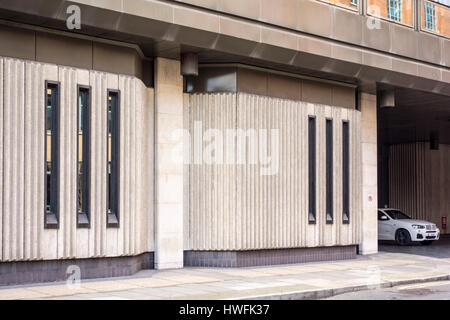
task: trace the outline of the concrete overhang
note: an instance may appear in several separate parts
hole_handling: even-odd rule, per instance
[[[183,46],[189,47],[189,51],[198,51],[219,52],[242,57],[257,62],[261,65],[280,65],[286,70],[294,70],[302,69],[345,78],[373,92],[377,83],[442,94],[450,96],[450,70],[444,56],[444,64],[425,62],[417,59],[324,37],[284,28],[266,23],[246,19],[174,2],[153,0],[102,1],[26,0],[0,0],[0,19],[67,31],[66,23],[68,6],[75,4],[81,8],[81,29],[75,32],[93,36],[138,44],[146,55],[170,56],[178,58]],[[443,52],[447,52],[444,47],[449,41],[439,38]],[[416,33],[417,37],[425,37],[420,33]]]

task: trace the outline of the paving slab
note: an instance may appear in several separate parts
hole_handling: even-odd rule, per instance
[[[0,299],[67,299],[116,300],[143,299],[147,300],[176,299],[188,300],[229,299],[314,299],[328,297],[338,294],[376,288],[383,288],[401,285],[409,285],[431,281],[448,281],[450,277],[450,259],[445,259],[406,253],[381,252],[370,256],[359,256],[354,260],[310,263],[291,265],[239,268],[188,268],[173,270],[144,270],[130,277],[90,280],[82,281],[79,286],[68,286],[64,283],[40,284],[0,288]]]

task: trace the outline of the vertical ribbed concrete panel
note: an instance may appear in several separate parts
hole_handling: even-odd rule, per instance
[[[427,219],[426,213],[426,209],[428,206],[426,193],[430,190],[427,186],[427,179],[430,179],[430,176],[426,174],[427,172],[426,167],[427,159],[427,155],[426,151],[428,147],[427,143],[423,142],[417,142],[416,145],[416,164],[417,162],[415,173],[417,181],[417,201],[416,218],[421,219]],[[450,174],[447,169],[450,165],[448,162],[450,158],[450,146],[446,145],[444,149],[440,150],[447,150],[446,159],[447,163],[444,167],[444,172],[446,172],[443,179],[450,179]],[[443,187],[444,193],[447,200],[447,210],[444,212],[449,212],[450,206],[450,200],[447,196],[448,194],[444,192],[448,187],[448,185]],[[440,221],[438,216],[438,221],[435,222],[437,223]],[[431,152],[432,150],[428,151]]]
[[[433,185],[440,185],[437,183],[427,184],[427,178],[433,175],[431,171],[426,169],[430,168],[432,151],[428,149],[428,143],[418,142],[418,143],[390,145],[389,160],[389,206],[393,208],[397,208],[414,218],[419,219],[428,219],[433,215],[426,215],[432,212],[432,206],[426,206],[426,190],[433,190]],[[439,160],[434,171],[438,173],[440,165]],[[434,153],[442,154],[443,149],[440,145],[440,150]],[[440,221],[436,218],[434,222],[438,223]],[[439,176],[435,174],[434,177]]]
[[[19,259],[23,259],[24,255],[23,245],[24,235],[24,176],[23,172],[24,162],[24,87],[25,65],[23,61],[12,59],[4,59],[4,78],[9,80],[4,82],[3,129],[3,153],[4,177],[2,182],[3,186],[3,213],[4,217],[3,226],[3,260],[8,261]]]
[[[37,146],[38,150],[36,161],[37,167],[36,178],[38,182],[36,195],[38,198],[39,209],[37,213],[38,221],[38,231],[40,234],[40,239],[39,243],[40,249],[40,254],[37,259],[57,259],[58,255],[58,230],[54,229],[44,229],[45,195],[45,174],[46,170],[45,165],[45,139],[46,135],[45,120],[46,115],[45,80],[56,82],[59,81],[58,66],[49,64],[36,64],[34,70],[42,68],[42,78],[39,80],[40,84],[36,84],[32,86],[31,90],[37,90],[38,96],[34,106],[38,111],[38,130],[36,131],[39,141]]]
[[[142,95],[141,124],[142,128],[141,133],[141,146],[138,150],[140,166],[140,170],[142,188],[137,190],[140,192],[142,204],[141,211],[141,229],[142,235],[141,239],[142,251],[154,251],[154,180],[154,101],[154,88],[147,88],[142,84],[140,84]]]
[[[136,255],[153,249],[153,168],[154,114],[153,89],[147,89],[141,81],[135,78],[15,59],[1,58],[0,63],[0,173],[1,180],[0,189],[0,261],[10,261],[105,257]],[[45,80],[58,81],[60,85],[59,178],[59,229],[44,229],[45,159]],[[120,134],[121,138],[120,161],[121,178],[120,183],[120,228],[106,228],[106,191],[107,89],[121,89],[121,120]],[[91,167],[90,174],[90,228],[77,228],[77,108],[78,98],[77,85],[91,85],[90,132],[90,145],[89,159]]]
[[[243,231],[242,224],[237,215],[236,208],[236,168],[233,164],[203,165],[205,157],[200,146],[202,139],[203,131],[209,128],[213,128],[223,132],[227,129],[232,129],[236,127],[236,94],[220,94],[218,95],[194,95],[190,97],[189,113],[185,115],[189,118],[190,128],[190,143],[191,149],[190,157],[189,184],[190,189],[189,196],[189,245],[194,250],[200,250],[206,247],[237,247]]]
[[[107,90],[117,88],[108,88],[108,74],[97,72],[92,72],[90,77],[92,94],[91,119],[90,138],[91,138],[90,155],[91,166],[90,167],[90,176],[91,180],[90,189],[90,204],[91,226],[89,237],[89,257],[100,257],[104,255],[106,251],[106,216],[107,212],[106,203],[106,190],[107,173],[106,169],[107,159],[107,139]]]
[[[43,226],[44,199],[42,186],[45,167],[44,166],[44,109],[43,105],[44,97],[44,68],[42,64],[33,62],[26,62],[25,67],[25,81],[26,85],[25,90],[25,150],[27,150],[27,154],[24,165],[24,175],[26,192],[24,196],[25,212],[25,229],[24,233],[25,259],[30,260],[39,259],[41,254],[40,245]]]
[[[359,186],[361,182],[361,157],[359,132],[360,128],[360,116],[358,111],[302,102],[239,93],[235,94],[193,94],[187,99],[189,128],[191,135],[191,148],[189,178],[189,227],[189,250],[238,250],[324,246],[357,244],[360,240],[361,195]],[[206,163],[209,141],[210,128],[223,135],[224,159],[228,159],[226,129],[240,129],[246,136],[247,142],[252,140],[251,135],[256,134],[253,145],[246,144],[244,150],[245,161],[241,164],[238,159],[242,145],[235,140],[232,159],[234,164]],[[308,157],[308,116],[316,117],[317,137],[317,205],[316,224],[308,225]],[[326,224],[325,179],[325,119],[333,119],[333,149],[334,177],[333,190],[334,224]],[[351,221],[347,226],[342,223],[342,120],[350,121],[350,206]],[[276,145],[272,144],[274,140],[278,142],[278,155]]]
[[[2,260],[3,256],[3,211],[3,172],[3,134],[4,136],[3,127],[4,127],[3,120],[3,63],[4,63],[3,59],[0,59],[0,177],[1,181],[0,186],[0,240],[0,261]]]
[[[141,151],[140,145],[142,134],[142,113],[143,91],[137,80],[131,77],[119,76],[119,88],[121,92],[120,137],[121,140],[120,149],[120,216],[119,243],[123,243],[118,247],[123,247],[123,252],[129,254],[135,254],[141,250],[140,238],[142,234],[141,226],[145,223],[140,203],[141,199],[140,192],[142,184],[142,170],[138,167],[141,165],[139,158]]]
[[[60,103],[59,114],[60,118],[59,135],[59,152],[57,156],[59,157],[59,211],[58,250],[58,259],[71,258],[75,257],[77,209],[76,203],[77,187],[77,130],[77,102],[78,98],[77,87],[77,70],[72,68],[61,67],[58,69],[60,86]]]
[[[425,190],[423,198],[425,203],[426,210],[423,215],[426,220],[436,223],[441,229],[441,233],[449,234],[450,230],[448,223],[446,229],[443,228],[441,222],[442,217],[446,217],[448,222],[450,218],[450,199],[448,189],[449,191],[450,177],[450,145],[446,144],[439,144],[439,150],[431,150],[428,142],[422,144],[422,149],[425,155],[424,158],[424,190]]]
[[[135,87],[135,112],[130,116],[134,117],[136,133],[135,134],[133,155],[134,175],[136,179],[135,184],[132,183],[135,196],[134,203],[134,231],[131,229],[129,236],[134,242],[133,254],[137,254],[146,250],[147,246],[145,243],[147,238],[151,234],[147,234],[148,215],[150,214],[143,202],[145,198],[144,197],[143,190],[149,193],[149,189],[144,189],[144,179],[146,179],[145,171],[150,170],[152,159],[142,157],[145,150],[145,140],[149,140],[151,138],[144,131],[145,125],[144,120],[145,104],[147,97],[147,92],[145,86],[139,81],[133,78],[133,80]]]
[[[119,192],[119,205],[120,223],[121,227],[118,234],[119,251],[125,252],[129,252],[130,248],[130,240],[127,236],[129,232],[124,232],[129,230],[131,226],[131,215],[134,213],[131,211],[130,190],[130,181],[134,180],[135,177],[131,176],[131,145],[132,137],[131,118],[135,118],[131,115],[134,108],[129,108],[132,97],[134,98],[134,88],[131,83],[130,79],[121,77],[119,80],[119,90],[121,91],[120,102],[121,109],[120,112],[120,154],[119,179],[120,183]],[[129,91],[133,89],[133,93]]]

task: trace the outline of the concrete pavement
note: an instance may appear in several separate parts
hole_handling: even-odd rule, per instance
[[[173,270],[148,270],[142,271],[131,277],[83,281],[77,286],[64,283],[57,283],[0,288],[0,299],[149,299],[153,300],[164,299],[202,300],[217,299],[307,299],[324,298],[344,293],[368,289],[382,288],[428,281],[450,280],[450,259],[437,258],[401,253],[388,253],[382,252],[371,256],[359,256],[355,260],[263,267],[244,268],[240,269],[188,268]]]

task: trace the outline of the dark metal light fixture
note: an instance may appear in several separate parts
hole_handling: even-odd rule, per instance
[[[431,132],[430,137],[430,150],[439,150],[439,134],[436,132]]]
[[[198,76],[198,55],[194,53],[183,53],[181,57],[181,74],[184,76]]]
[[[393,90],[385,90],[380,93],[380,107],[383,108],[390,108],[395,107],[395,91]]]

